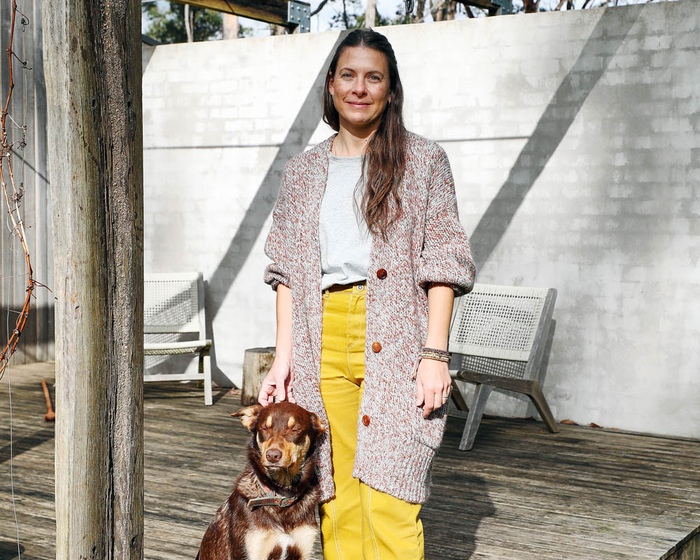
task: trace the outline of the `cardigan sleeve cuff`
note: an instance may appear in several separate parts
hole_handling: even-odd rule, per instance
[[[456,298],[471,291],[473,287],[476,273],[475,266],[470,253],[469,243],[465,235],[454,234],[452,240],[440,245],[424,249],[418,264],[416,276],[417,284],[426,291],[432,283],[450,285],[455,293]]]
[[[449,285],[455,293],[455,298],[470,292],[473,288],[474,282],[473,265],[471,269],[466,263],[455,262],[448,264],[443,261],[440,263],[430,262],[426,259],[421,259],[417,277],[417,283],[422,289],[427,291],[431,284]]]
[[[275,292],[281,283],[282,284],[290,289],[290,275],[284,271],[282,269],[278,264],[273,262],[266,267],[264,275],[264,282],[269,285]]]

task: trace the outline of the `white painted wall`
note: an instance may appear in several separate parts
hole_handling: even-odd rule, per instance
[[[607,9],[509,16],[381,29],[396,49],[406,93],[406,121],[411,130],[440,142],[449,154],[456,180],[462,221],[473,240],[480,282],[555,287],[559,292],[555,314],[557,329],[544,390],[557,419],[653,433],[700,438],[700,219],[700,136],[699,3],[689,0]],[[262,251],[281,170],[287,158],[331,134],[320,118],[320,82],[338,33],[326,33],[153,47],[144,52],[144,120],[147,271],[201,270],[209,282],[207,308],[212,323],[219,382],[240,383],[244,348],[274,344],[274,294],[261,280],[267,261]],[[519,416],[527,414],[524,402],[495,394],[487,412]]]

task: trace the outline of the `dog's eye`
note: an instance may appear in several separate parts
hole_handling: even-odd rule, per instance
[[[303,430],[302,426],[298,425],[294,425],[294,426],[290,428],[290,431],[295,434],[298,434],[302,432]]]

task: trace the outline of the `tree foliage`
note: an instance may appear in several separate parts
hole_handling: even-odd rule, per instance
[[[149,24],[145,32],[150,37],[162,43],[174,43],[187,42],[187,37],[185,25],[185,5],[173,2],[153,2],[146,4],[142,4],[142,15]],[[222,35],[222,18],[221,13],[211,10],[195,7],[190,7],[191,17],[194,23],[193,28],[193,41],[201,41],[221,39]],[[160,7],[164,5],[164,10]]]

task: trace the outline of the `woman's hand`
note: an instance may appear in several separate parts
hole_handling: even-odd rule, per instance
[[[416,406],[423,408],[423,415],[425,419],[435,410],[447,403],[450,394],[452,381],[449,372],[449,368],[448,363],[425,358],[420,361],[416,379]]]
[[[287,400],[290,402],[296,403],[291,393],[291,386],[294,376],[294,369],[293,365],[289,360],[281,358],[275,358],[272,366],[262,383],[261,389],[258,397],[258,401],[261,405],[266,406],[272,403]]]
[[[277,286],[276,309],[277,330],[274,361],[270,370],[264,379],[258,397],[258,401],[261,405],[266,406],[275,400],[295,402],[291,394],[291,385],[294,375],[292,344],[292,300],[291,289],[283,284]]]

